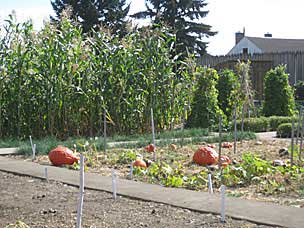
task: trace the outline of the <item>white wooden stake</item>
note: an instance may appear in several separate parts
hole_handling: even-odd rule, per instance
[[[117,191],[116,180],[116,176],[115,171],[116,170],[112,169],[112,185],[113,199],[116,200],[117,196]]]
[[[79,198],[79,202],[77,212],[77,228],[81,228],[83,226],[81,225],[82,219],[82,211],[83,207],[84,189],[84,157],[81,153],[80,158],[80,187]]]
[[[29,137],[32,150],[33,152],[33,144],[31,134]]]
[[[208,175],[208,185],[209,193],[212,194],[213,194],[213,191],[212,180],[210,172]]]
[[[32,150],[32,160],[35,160],[36,152],[36,144],[34,144]]]
[[[48,171],[47,167],[45,167],[44,172],[45,179],[48,183]]]
[[[157,160],[156,151],[155,136],[154,120],[153,114],[153,110],[151,107],[151,119],[152,135],[152,142],[154,146],[153,157],[155,162]]]
[[[31,146],[32,152],[32,160],[35,160],[36,148],[36,144],[33,144],[32,138],[33,137],[29,136]]]
[[[130,165],[130,178],[132,181],[133,177],[133,160]]]
[[[222,184],[220,188],[221,194],[221,222],[224,223],[225,221],[225,186],[223,185]]]

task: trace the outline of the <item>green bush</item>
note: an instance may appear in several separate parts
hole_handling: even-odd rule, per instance
[[[265,88],[264,90],[265,98],[263,106],[263,114],[266,116],[270,116],[274,115],[281,116],[290,116],[294,115],[295,111],[295,101],[293,95],[293,90],[288,82],[288,75],[285,71],[286,67],[282,65],[278,65],[275,69],[271,69],[266,75],[264,80],[264,84]]]
[[[287,123],[291,123],[293,118],[296,123],[298,119],[297,117],[278,116],[272,116],[268,118],[269,124],[269,130],[274,131],[276,131],[281,124]]]
[[[291,137],[292,129],[292,123],[284,123],[280,125],[279,125],[277,129],[277,137],[285,138],[289,138]],[[294,136],[298,135],[297,134],[297,126],[298,126],[295,122],[294,131]]]
[[[295,99],[298,100],[304,100],[304,81],[298,81],[295,85],[294,87],[295,91]]]
[[[218,116],[223,114],[218,105],[218,91],[216,88],[216,84],[218,79],[218,75],[215,69],[208,68],[202,67],[198,67],[196,72],[197,84],[195,89],[193,101],[191,105],[191,112],[189,117],[187,120],[186,127],[205,128],[212,126],[217,123]],[[223,119],[223,123],[225,122]]]
[[[260,132],[264,132],[268,130],[269,127],[269,123],[267,119],[268,118],[262,117],[258,118],[245,118],[244,121],[244,131]],[[237,120],[237,129],[240,130],[241,128],[241,120]]]
[[[231,70],[229,69],[225,69],[219,73],[219,78],[216,87],[218,91],[218,104],[220,108],[224,113],[227,117],[229,119],[232,117],[234,108],[234,103],[237,98],[238,94],[238,92],[240,89],[240,82],[237,75]]]

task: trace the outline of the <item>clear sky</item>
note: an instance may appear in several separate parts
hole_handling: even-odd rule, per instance
[[[272,33],[274,38],[287,38],[304,39],[304,30],[302,24],[304,21],[304,0],[214,0],[207,0],[208,5],[206,8],[209,12],[208,16],[201,21],[214,27],[213,30],[219,32],[216,36],[209,39],[208,52],[215,55],[226,54],[233,46],[235,41],[234,37],[234,33],[238,31],[242,31],[244,26],[246,31],[246,36],[254,36],[261,37],[267,32]],[[49,0],[0,0],[0,23],[2,23],[4,18],[14,9],[17,15],[17,19],[21,21],[29,18],[33,19],[36,29],[42,25],[44,19],[48,19],[50,14],[54,14]],[[144,9],[144,0],[132,0],[131,13]]]

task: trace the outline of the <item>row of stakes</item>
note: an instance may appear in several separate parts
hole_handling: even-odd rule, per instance
[[[77,228],[81,228],[82,218],[83,205],[84,193],[84,163],[85,157],[82,155],[80,155],[80,170],[79,177],[80,175],[79,195],[79,199],[77,209],[77,222],[76,226]],[[225,197],[226,199],[225,192],[225,186],[221,184],[220,191],[221,198],[220,219],[223,224],[225,221]],[[117,198],[117,180],[116,176],[115,169],[111,170],[112,183],[112,187],[113,199],[116,200]],[[208,189],[210,194],[213,194],[213,190],[212,179],[210,172],[208,175]],[[49,181],[48,173],[48,169],[46,166],[44,169],[44,177],[47,182]],[[131,162],[130,171],[130,179],[133,179],[133,166]]]
[[[81,228],[82,220],[83,201],[84,195],[84,163],[85,157],[82,155],[80,155],[80,177],[79,194],[79,198],[77,210],[77,222],[76,226],[77,228]],[[221,201],[221,206],[220,210],[221,218],[221,222],[225,223],[225,186],[221,185],[220,189]],[[113,199],[116,200],[117,198],[117,183],[115,171],[114,169],[111,170],[112,182],[112,187]],[[151,119],[152,133],[152,137],[153,145],[155,145],[155,133],[154,124],[153,113],[153,109],[151,109]],[[33,144],[32,138],[33,137],[29,136],[32,150],[32,160],[35,160],[36,152],[36,144]],[[209,194],[213,194],[212,178],[210,172],[208,175],[208,184]],[[133,166],[133,162],[131,162],[130,169],[130,178],[132,181],[133,177],[133,172],[134,168]],[[48,170],[46,166],[44,169],[44,176],[46,181],[48,181]],[[156,152],[154,149],[154,160],[156,161],[157,157],[156,156]],[[104,114],[104,122],[106,122],[106,118]],[[220,119],[220,126],[221,124],[221,117]],[[106,125],[105,127],[104,131],[106,129]]]

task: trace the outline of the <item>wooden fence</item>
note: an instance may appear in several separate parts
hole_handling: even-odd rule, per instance
[[[229,68],[234,69],[235,64],[238,60],[243,61],[251,60],[251,69],[252,85],[256,92],[256,99],[263,100],[263,83],[266,72],[278,65],[282,64],[286,65],[286,70],[289,75],[289,81],[292,86],[299,80],[304,81],[304,52],[283,52],[281,53],[269,53],[248,55],[246,54],[233,55],[221,56],[206,56],[199,59],[198,63],[204,66],[212,67],[218,70]]]

